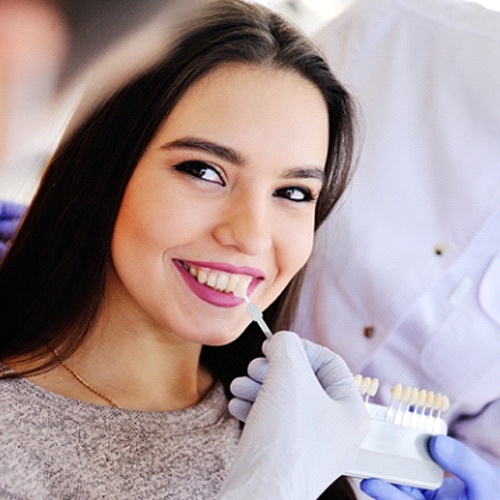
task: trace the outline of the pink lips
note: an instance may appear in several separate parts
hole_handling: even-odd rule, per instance
[[[244,302],[243,298],[236,297],[233,293],[222,292],[211,288],[198,282],[185,268],[180,261],[174,260],[173,262],[188,286],[195,295],[202,300],[215,306],[222,307],[236,307]],[[235,266],[228,264],[208,262],[190,261],[182,261],[189,266],[194,266],[208,268],[235,274],[245,274],[254,278],[250,284],[248,290],[248,295],[250,295],[264,278],[264,273],[256,268],[241,266]]]

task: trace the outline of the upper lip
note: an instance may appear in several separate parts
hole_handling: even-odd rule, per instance
[[[228,263],[214,262],[194,261],[182,260],[183,263],[189,266],[192,266],[204,268],[217,270],[233,274],[239,274],[251,276],[251,277],[261,279],[265,279],[265,275],[263,271],[257,268],[252,267],[248,266],[241,266],[233,265]]]

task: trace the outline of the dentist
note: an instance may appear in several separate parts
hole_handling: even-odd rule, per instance
[[[458,492],[415,493],[412,498],[480,499],[497,497],[500,490],[500,387],[495,381],[500,378],[500,151],[500,13],[463,0],[359,0],[316,36],[332,67],[352,92],[363,117],[364,138],[356,171],[344,202],[318,233],[315,250],[307,271],[294,327],[311,340],[333,348],[344,357],[352,371],[381,379],[378,402],[388,404],[391,386],[397,382],[446,394],[452,403],[446,417],[452,439],[437,438],[430,449],[436,460],[460,479]],[[408,498],[402,491],[390,496],[387,489],[376,498]]]

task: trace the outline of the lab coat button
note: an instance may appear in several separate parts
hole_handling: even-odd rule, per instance
[[[372,338],[374,335],[375,331],[375,327],[372,325],[366,325],[363,330],[363,334],[365,338]]]
[[[444,254],[446,250],[446,246],[443,244],[436,244],[434,248],[434,253],[439,256]]]

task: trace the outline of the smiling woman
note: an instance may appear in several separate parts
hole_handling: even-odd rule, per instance
[[[249,296],[264,309],[271,304],[305,263],[311,251],[313,239],[315,206],[322,187],[322,177],[328,150],[328,116],[325,101],[317,88],[295,73],[238,63],[221,65],[191,86],[156,133],[143,154],[127,186],[115,225],[111,249],[113,265],[108,274],[104,300],[109,302],[106,313],[114,306],[129,311],[136,306],[159,328],[153,333],[168,338],[174,335],[198,344],[213,345],[226,344],[238,338],[249,322],[242,299],[231,293],[231,288],[247,282]],[[119,293],[123,304],[112,299]],[[121,294],[116,287],[124,287]]]
[[[311,252],[315,232],[342,193],[348,177],[352,145],[352,113],[350,97],[332,75],[320,54],[304,36],[268,9],[238,1],[216,2],[182,29],[178,39],[155,66],[120,88],[63,141],[49,164],[37,194],[0,269],[0,359],[5,367],[0,388],[9,408],[2,408],[1,454],[16,464],[16,476],[1,474],[0,490],[22,497],[47,491],[47,495],[96,498],[99,491],[139,498],[211,498],[218,492],[235,451],[240,426],[224,409],[231,379],[245,373],[248,362],[259,354],[262,336],[251,327],[242,295],[248,294],[265,312],[266,320],[274,330],[287,327],[292,318],[302,270]],[[19,467],[33,470],[33,457],[21,450],[35,446],[43,456],[55,444],[63,451],[36,465],[38,472],[28,481],[19,481]],[[130,455],[137,474],[148,479],[131,486]],[[80,431],[77,441],[64,425],[73,418]],[[68,463],[76,466],[62,483],[55,470],[65,470]],[[161,477],[174,477],[165,496],[165,485],[158,487],[158,469]],[[214,454],[214,461],[206,464],[199,448]],[[187,468],[200,471],[187,481],[181,479]],[[103,470],[95,472],[96,452]],[[22,417],[22,430],[13,422]]]

